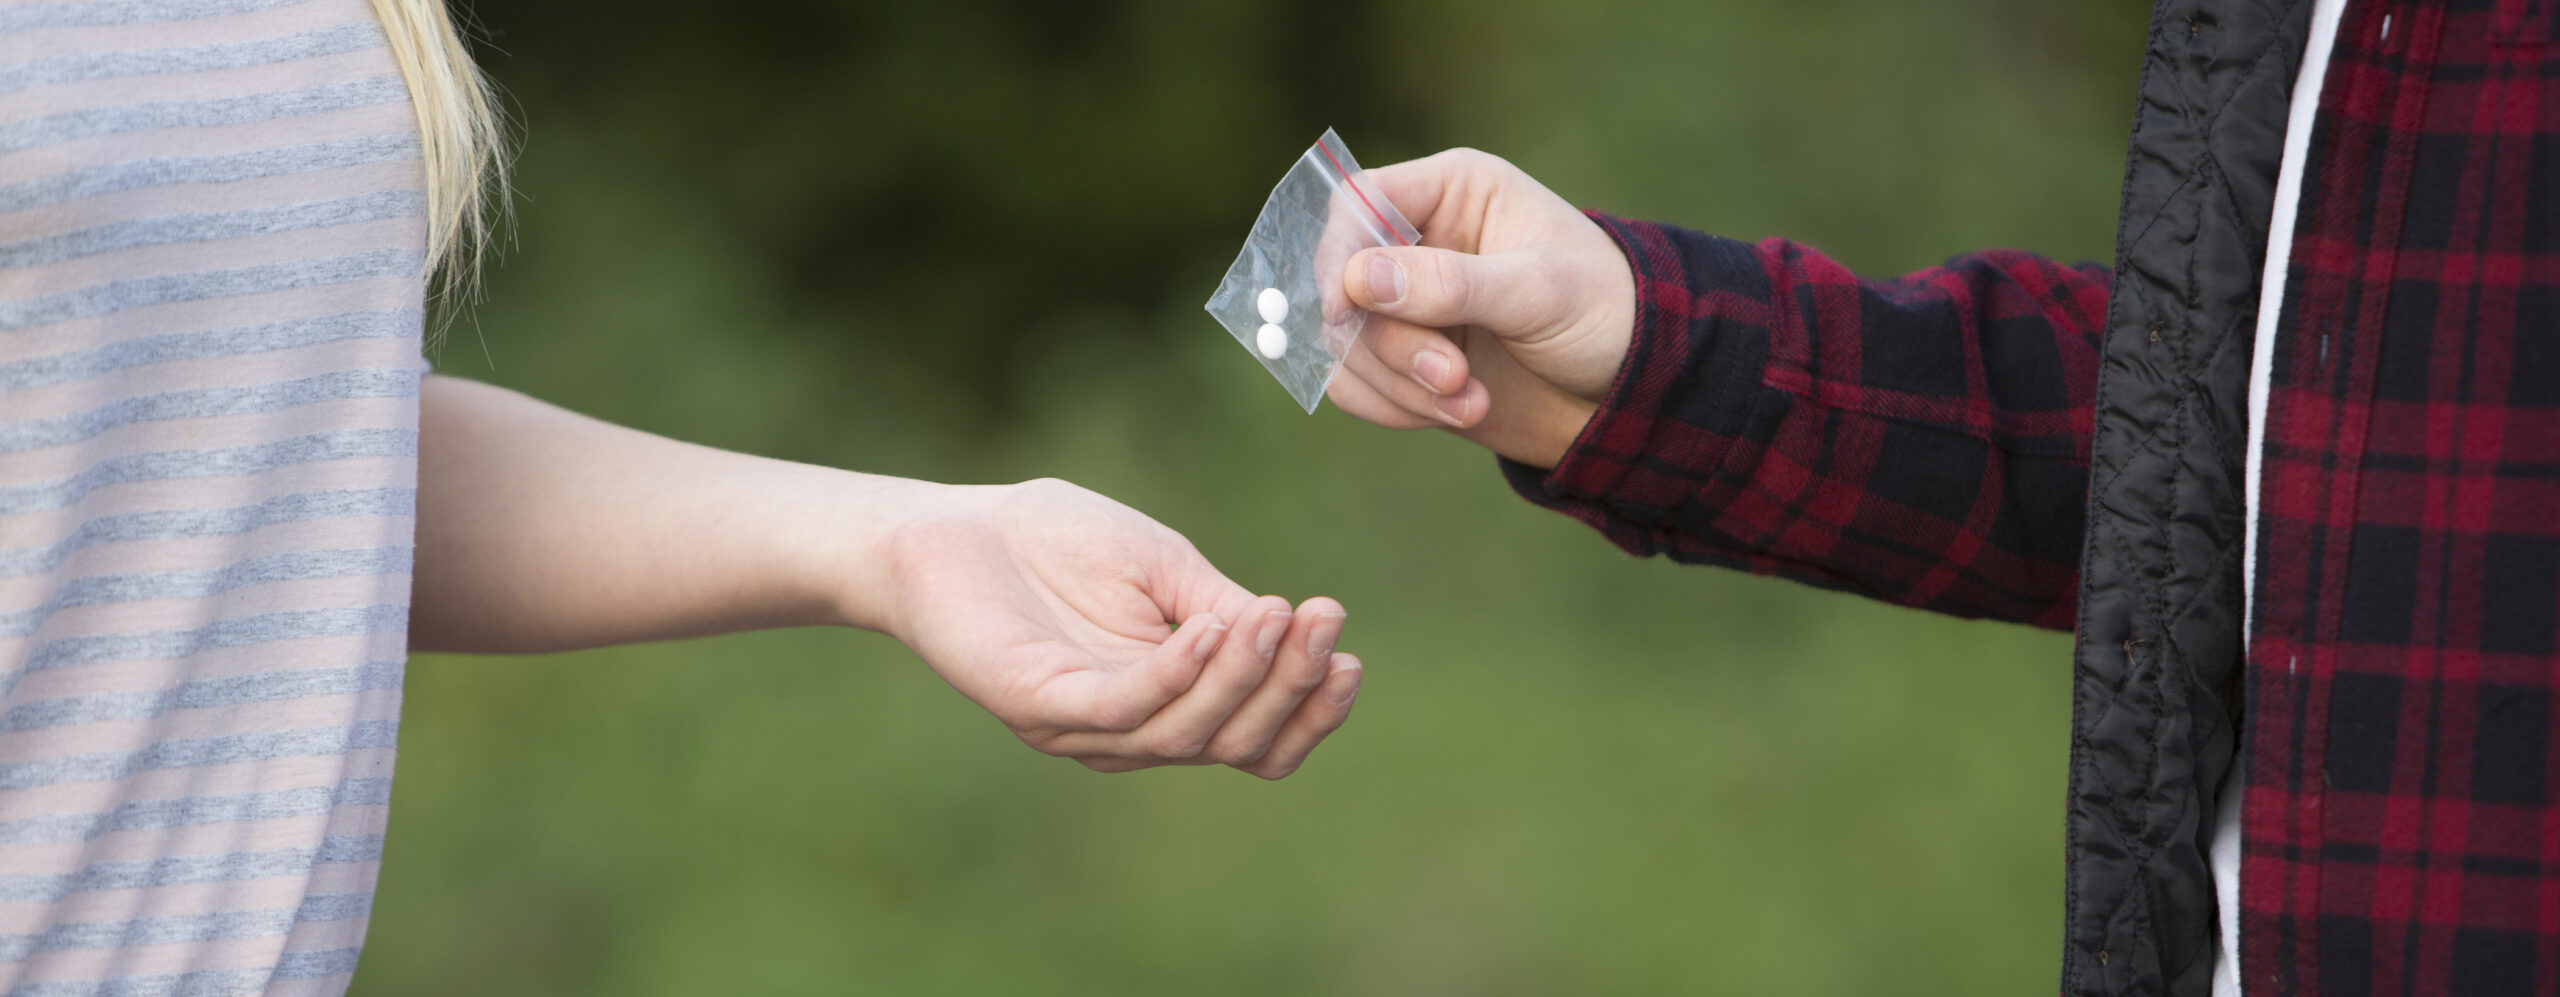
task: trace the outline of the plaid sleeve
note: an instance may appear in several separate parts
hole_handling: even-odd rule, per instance
[[[1773,239],[1755,245],[1594,213],[1630,260],[1637,286],[1637,322],[1628,356],[1607,399],[1553,471],[1505,461],[1504,474],[1524,497],[1588,523],[1632,554],[1737,568],[1940,612],[2066,629],[2072,625],[2088,472],[2091,411],[2111,274],[2096,265],[2065,266],[2017,251],[1980,253],[1893,280],[1865,280],[1805,246]]]

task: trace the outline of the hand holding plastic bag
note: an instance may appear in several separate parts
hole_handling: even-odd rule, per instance
[[[1365,326],[1367,313],[1354,306],[1342,290],[1342,276],[1349,259],[1364,248],[1417,245],[1419,233],[1361,170],[1338,136],[1330,129],[1297,160],[1271,194],[1239,255],[1205,308],[1250,352],[1254,354],[1307,412],[1312,413]]]

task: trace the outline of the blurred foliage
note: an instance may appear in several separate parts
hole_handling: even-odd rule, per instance
[[[420,658],[411,665],[397,806],[360,994],[1962,994],[2050,992],[2058,959],[2068,637],[1935,618],[1761,579],[1624,558],[1582,527],[1510,497],[1485,456],[1443,435],[1383,433],[1326,409],[1308,418],[1199,310],[1278,173],[1327,125],[1373,166],[1461,144],[1503,153],[1576,203],[1750,238],[1785,233],[1876,273],[1993,245],[2107,259],[2145,5],[2004,0],[1120,0],[1108,3],[563,0],[480,7],[486,64],[510,91],[525,132],[518,236],[484,306],[454,326],[438,365],[666,435],[834,466],[966,482],[1066,476],[1162,518],[1250,587],[1343,599],[1370,676],[1351,724],[1283,784],[1205,768],[1105,777],[1029,752],[885,637],[804,630],[534,659]]]

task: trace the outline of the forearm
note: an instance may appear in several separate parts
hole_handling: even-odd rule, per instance
[[[491,653],[540,652],[780,626],[851,625],[890,632],[1032,746],[1109,772],[1166,764],[1225,763],[1269,779],[1288,775],[1347,715],[1362,672],[1357,658],[1332,652],[1347,617],[1337,602],[1314,598],[1299,611],[1230,582],[1177,534],[1127,507],[1060,481],[969,488],[866,475],[720,452],[602,423],[484,384],[430,377],[423,389],[416,563],[410,636],[413,649]]]
[[[1597,414],[1552,472],[1513,465],[1508,470],[1525,495],[1589,522],[1631,552],[1739,567],[1944,612],[2068,627],[2086,482],[2087,441],[2108,275],[2098,267],[2065,267],[2021,253],[1979,254],[1893,280],[1864,280],[1806,247],[1775,240],[1749,245],[1659,226],[1603,218],[1638,274],[1640,311],[1625,366]]]
[[[583,417],[501,388],[432,376],[423,387],[417,544],[410,643],[418,650],[514,653],[560,650],[769,627],[812,625],[880,626],[887,586],[881,549],[894,517],[930,485],[735,454],[683,443]]]

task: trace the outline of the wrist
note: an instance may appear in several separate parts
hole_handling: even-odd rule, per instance
[[[1459,434],[1506,459],[1541,469],[1551,469],[1563,463],[1604,407],[1607,398],[1592,399],[1543,383],[1494,389],[1494,402],[1483,421]]]
[[[1561,391],[1536,392],[1507,409],[1498,403],[1486,422],[1464,434],[1504,458],[1543,469],[1551,469],[1561,463],[1598,411],[1598,404]]]
[[[828,503],[827,519],[833,524],[832,538],[806,548],[816,556],[803,567],[803,575],[826,609],[828,624],[896,634],[905,562],[913,559],[914,538],[936,521],[951,519],[969,504],[962,499],[971,488],[895,477],[839,472],[840,479]]]
[[[1512,391],[1513,420],[1499,432],[1478,440],[1504,458],[1543,470],[1557,468],[1633,373],[1642,279],[1634,257],[1609,216],[1587,211],[1575,235],[1576,250],[1562,255],[1575,261],[1580,278],[1576,300],[1590,303],[1574,323],[1542,347],[1549,352],[1540,390]]]

